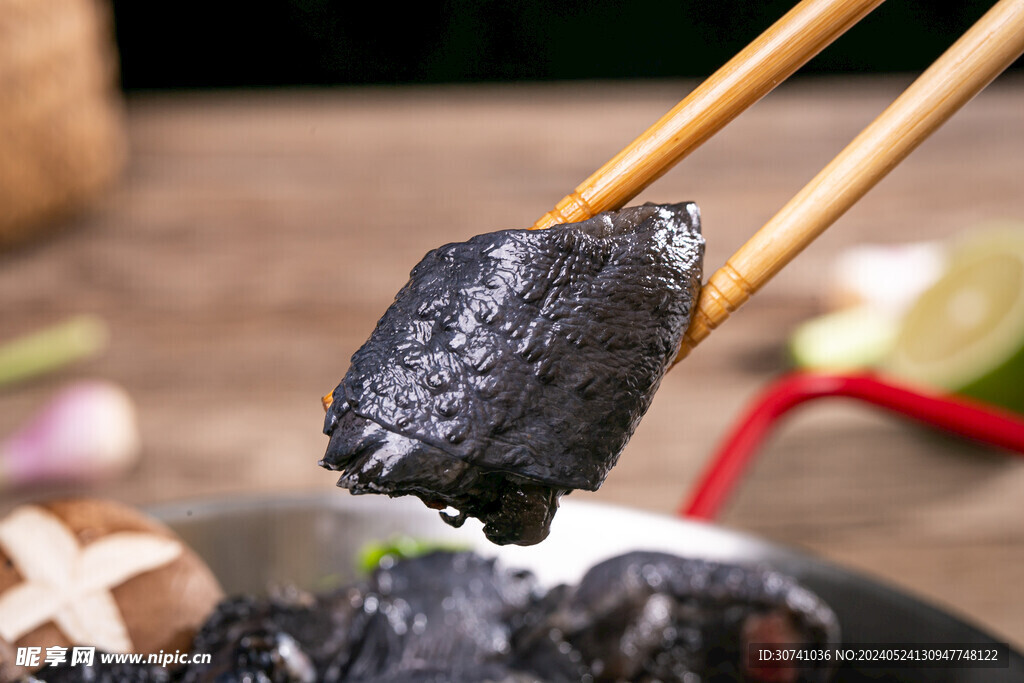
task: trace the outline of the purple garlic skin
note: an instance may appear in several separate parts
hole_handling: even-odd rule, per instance
[[[433,508],[455,507],[461,514],[444,518],[457,525],[468,516],[480,517],[492,542],[529,545],[545,539],[560,496],[573,489],[598,489],[641,419],[679,347],[699,291],[704,246],[696,203],[632,207],[540,231],[509,230],[485,234],[434,249],[417,265],[368,340],[352,357],[351,367],[334,392],[323,430],[332,438],[320,465],[344,473],[338,483],[356,494],[417,495]]]

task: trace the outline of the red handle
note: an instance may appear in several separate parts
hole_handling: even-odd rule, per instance
[[[723,443],[700,478],[697,485],[679,511],[680,515],[702,519],[714,519],[761,444],[780,418],[793,408],[809,400],[832,396],[858,399],[967,438],[1013,451],[1024,457],[1024,419],[1009,412],[958,397],[925,393],[892,384],[870,375],[832,375],[809,373],[792,373],[774,382],[752,405]]]

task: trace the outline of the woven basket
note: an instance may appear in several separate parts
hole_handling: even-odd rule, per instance
[[[126,157],[121,103],[115,87],[117,68],[109,6],[99,0],[0,0],[0,247],[19,241],[56,223],[57,219],[84,205],[115,178]]]

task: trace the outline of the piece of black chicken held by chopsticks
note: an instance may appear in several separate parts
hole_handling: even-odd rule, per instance
[[[416,495],[434,509],[456,508],[459,514],[441,514],[456,526],[469,515],[483,520],[486,537],[497,544],[533,544],[545,539],[560,496],[573,489],[597,490],[628,441],[677,352],[699,290],[704,246],[696,203],[632,207],[540,231],[509,230],[485,234],[431,251],[416,267],[366,343],[353,355],[350,369],[332,394],[324,429],[331,439],[321,466],[343,472],[338,484],[356,494]]]

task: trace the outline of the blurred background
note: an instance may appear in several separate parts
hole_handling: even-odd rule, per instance
[[[2,509],[39,496],[70,493],[108,496],[135,504],[247,494],[330,492],[335,478],[315,465],[325,446],[319,397],[332,390],[413,266],[428,249],[484,231],[527,226],[788,9],[791,2],[420,2],[403,9],[317,0],[283,0],[245,5],[78,0],[0,0],[0,460]],[[666,379],[647,417],[601,491],[571,496],[671,513],[728,430],[765,386],[797,366],[844,371],[889,367],[913,306],[941,279],[968,280],[956,267],[964,252],[1019,255],[1024,206],[1024,80],[1020,62],[938,132]],[[1024,607],[1012,586],[1024,559],[1024,464],[1007,453],[949,437],[855,403],[822,401],[807,406],[775,434],[720,520],[886,579],[1024,645]],[[890,1],[645,192],[637,201],[697,201],[702,207],[709,275],[990,6],[991,2]],[[997,339],[954,385],[922,388],[978,396],[1009,412],[1022,409],[1021,260],[1013,260],[1005,280],[972,285],[972,310],[987,310],[963,338]],[[952,314],[941,297],[918,315],[910,340],[943,338]]]
[[[118,45],[123,58],[122,81],[127,89],[358,84],[435,83],[525,80],[702,78],[709,75],[795,4],[791,0],[641,1],[595,0],[551,3],[538,0],[455,0],[415,3],[397,15],[391,6],[369,3],[355,6],[330,0],[282,0],[258,3],[258,11],[240,12],[236,6],[189,0],[156,8],[125,0],[114,0]],[[984,0],[909,0],[882,7],[803,70],[803,74],[866,73],[921,70],[993,4]]]

